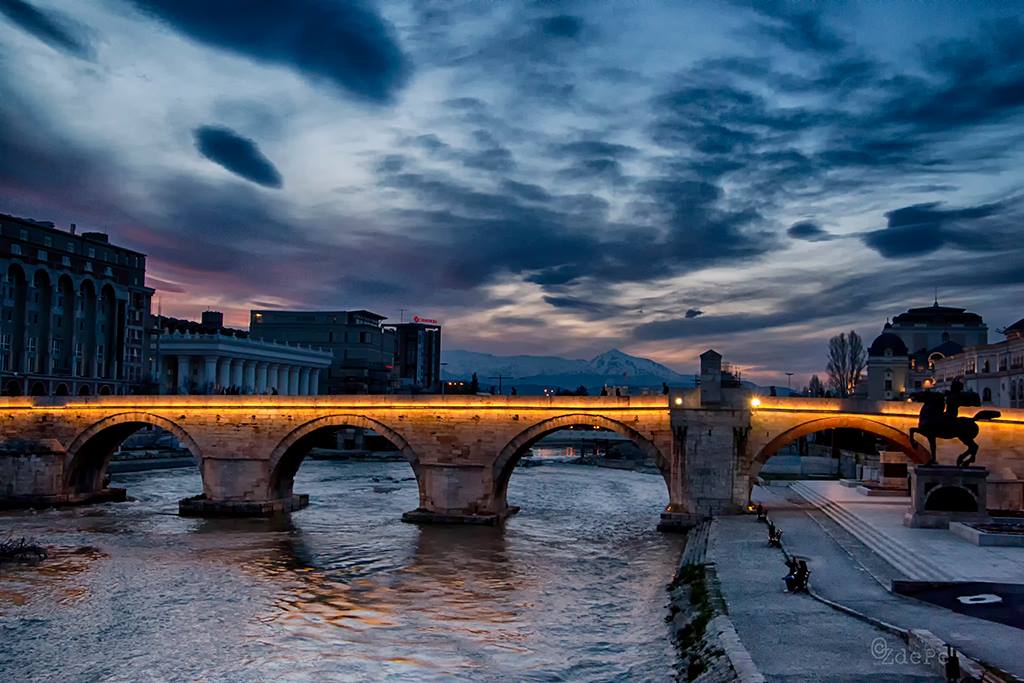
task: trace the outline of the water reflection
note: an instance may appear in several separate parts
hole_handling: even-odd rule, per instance
[[[352,680],[575,680],[669,680],[675,658],[664,621],[666,590],[682,541],[653,531],[664,496],[664,483],[655,476],[569,465],[532,468],[513,475],[509,496],[524,509],[503,528],[414,526],[400,523],[401,512],[415,507],[419,496],[406,463],[305,463],[297,476],[296,489],[312,494],[309,509],[275,520],[185,519],[172,514],[177,499],[196,489],[198,473],[186,470],[124,475],[114,484],[126,486],[139,502],[0,517],[0,531],[35,536],[69,553],[86,546],[96,548],[76,569],[26,570],[0,576],[0,680]],[[30,596],[19,602],[10,593]]]

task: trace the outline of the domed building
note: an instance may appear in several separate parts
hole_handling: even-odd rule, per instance
[[[988,330],[981,316],[958,307],[943,306],[936,300],[932,306],[912,308],[886,323],[882,332],[869,347],[867,367],[867,397],[874,400],[897,400],[934,384],[934,362],[961,353],[965,347],[987,344]]]

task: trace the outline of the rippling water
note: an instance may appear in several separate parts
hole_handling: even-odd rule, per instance
[[[341,463],[306,461],[296,479],[296,491],[311,493],[311,506],[286,520],[194,520],[176,516],[176,500],[201,490],[195,470],[173,470],[116,476],[139,501],[37,513],[0,514],[0,535],[33,536],[55,549],[42,566],[0,569],[0,681],[381,681],[669,681],[676,654],[668,636],[666,587],[678,560],[683,538],[655,532],[656,517],[666,501],[665,486],[657,476],[569,465],[548,465],[515,472],[508,497],[524,509],[503,528],[421,527],[401,523],[399,515],[419,502],[411,470],[405,463]]]

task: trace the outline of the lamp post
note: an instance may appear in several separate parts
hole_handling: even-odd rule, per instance
[[[440,376],[441,384],[441,395],[443,396],[445,393],[445,385],[446,383],[444,377],[444,367],[448,365],[448,363],[443,362],[439,364],[441,368]]]
[[[792,377],[794,373],[792,372],[784,372],[787,377],[787,389],[791,391],[791,377]]]

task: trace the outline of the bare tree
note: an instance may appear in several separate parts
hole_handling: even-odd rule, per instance
[[[834,336],[829,341],[829,349],[827,369],[829,376],[829,386],[836,395],[842,397],[847,397],[851,395],[860,379],[866,364],[866,352],[861,339],[857,333],[851,330],[848,335],[844,333]]]
[[[807,391],[808,394],[813,397],[819,397],[824,396],[825,390],[824,386],[817,374],[813,374],[810,379]]]

